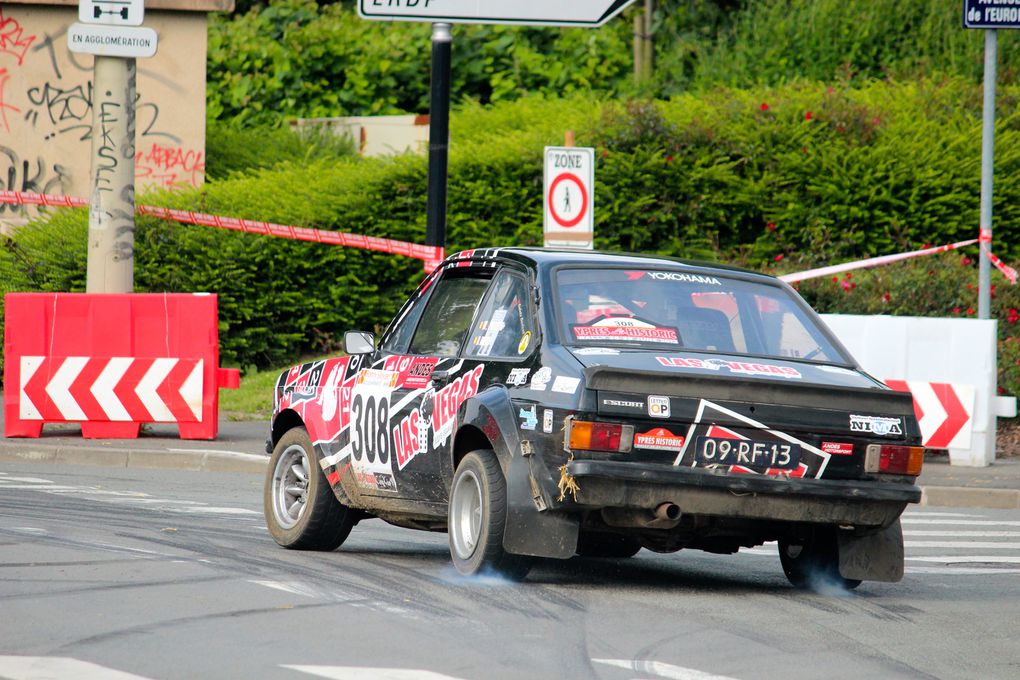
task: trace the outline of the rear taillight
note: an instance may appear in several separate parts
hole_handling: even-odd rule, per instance
[[[917,476],[921,473],[925,451],[924,447],[883,444],[869,444],[866,449],[865,471],[871,473],[881,473]]]
[[[570,418],[567,423],[567,443],[570,450],[585,450],[627,452],[632,450],[634,431],[633,426],[613,423],[577,421]]]

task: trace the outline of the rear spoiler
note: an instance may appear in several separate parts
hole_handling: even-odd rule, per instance
[[[593,366],[584,368],[585,384],[588,389],[647,395],[651,394],[677,397],[702,398],[725,401],[749,401],[748,396],[753,394],[753,401],[781,405],[890,414],[894,416],[914,417],[913,398],[909,393],[898,392],[883,388],[838,387],[763,379],[749,379],[722,375],[709,377],[654,371]]]

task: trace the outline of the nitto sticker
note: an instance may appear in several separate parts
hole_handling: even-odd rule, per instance
[[[543,431],[548,434],[548,433],[552,433],[553,429],[554,412],[550,409],[544,409],[543,414]]]
[[[520,340],[518,347],[518,354],[524,354],[528,347],[530,343],[531,337],[531,331],[525,331]]]
[[[826,453],[838,455],[853,455],[853,443],[833,442],[822,442],[821,446],[821,450]]]
[[[879,436],[898,435],[904,434],[901,426],[902,422],[900,418],[854,415],[849,415],[851,431],[856,432],[869,432]]]
[[[505,383],[512,386],[521,386],[526,385],[530,369],[526,368],[515,368],[510,371]]]
[[[662,396],[649,396],[647,401],[648,415],[657,418],[670,418],[670,401],[668,397]]]
[[[648,328],[640,326],[573,326],[573,333],[577,339],[591,341],[624,340],[679,344],[677,331],[673,328],[657,327]]]
[[[519,411],[519,416],[522,420],[520,426],[522,430],[535,430],[537,425],[537,407],[533,405],[529,408],[521,408]]]
[[[644,433],[639,433],[635,435],[634,444],[635,448],[651,450],[678,452],[683,449],[685,437],[675,435],[670,431],[664,428],[657,428]]]
[[[575,393],[581,379],[564,376],[557,376],[553,382],[551,390],[557,392],[571,394]]]
[[[702,359],[690,357],[655,357],[662,366],[672,367],[704,369],[717,371],[721,369],[735,374],[797,378],[803,377],[799,371],[791,367],[768,364],[732,361],[717,359]]]
[[[552,378],[552,370],[548,367],[542,367],[533,374],[530,385],[530,389],[534,390],[543,391],[546,389],[547,385]]]

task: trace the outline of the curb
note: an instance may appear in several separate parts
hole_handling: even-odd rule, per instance
[[[0,447],[0,461],[45,463],[68,465],[82,465],[131,468],[172,469],[196,471],[264,474],[268,461],[268,456],[236,452],[143,450],[119,448],[95,448],[62,445],[41,447],[19,445],[18,450],[14,451]]]
[[[922,486],[921,506],[944,507],[948,506],[995,509],[1020,509],[1020,490],[965,487]]]

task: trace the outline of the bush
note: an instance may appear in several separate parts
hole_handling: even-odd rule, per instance
[[[209,121],[206,132],[206,181],[225,179],[232,175],[272,168],[286,162],[309,162],[319,160],[336,160],[354,155],[355,147],[353,140],[348,136],[337,135],[330,131],[316,128],[306,128],[296,132],[288,128],[258,127],[240,128],[215,121]]]

